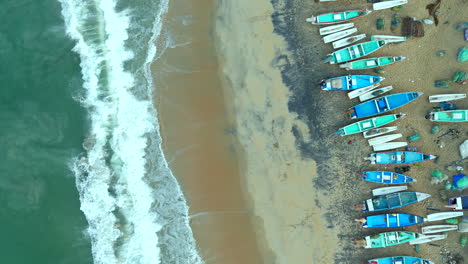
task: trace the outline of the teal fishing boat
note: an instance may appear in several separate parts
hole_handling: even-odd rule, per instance
[[[440,122],[467,122],[468,120],[468,110],[447,110],[449,111],[431,112],[425,116],[425,118],[431,121]]]
[[[380,248],[407,243],[411,241],[416,239],[422,235],[413,232],[399,231],[394,232],[387,232],[375,234],[376,235],[367,236],[363,239],[365,240],[364,248]]]
[[[367,55],[374,52],[383,47],[387,42],[383,40],[378,40],[374,41],[370,41],[358,44],[348,47],[341,49],[330,54],[323,60],[332,64],[345,62],[359,58]]]
[[[325,24],[331,24],[344,22],[364,16],[372,12],[371,10],[350,10],[348,11],[342,11],[327,13],[315,16],[311,16],[311,17],[306,19],[306,21],[311,23],[312,24],[322,25]]]
[[[424,259],[416,257],[408,256],[395,256],[393,257],[389,257],[369,260],[366,264],[435,264],[434,262]]]
[[[376,117],[360,121],[346,126],[341,128],[336,132],[334,134],[340,135],[342,136],[349,135],[362,132],[378,127],[388,124],[402,117],[406,116],[406,114],[400,113],[398,114],[393,114],[381,116]]]
[[[359,60],[350,62],[343,64],[340,65],[340,68],[344,68],[347,70],[356,70],[369,69],[378,67],[382,67],[388,65],[404,60],[407,57],[399,56],[396,56],[392,57],[383,57],[364,59]]]

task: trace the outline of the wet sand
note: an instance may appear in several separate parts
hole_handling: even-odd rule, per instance
[[[371,7],[362,1],[321,2],[273,0],[269,2],[238,0],[216,2],[204,1],[193,7],[172,2],[164,24],[169,25],[174,47],[168,49],[153,67],[157,92],[155,96],[164,142],[164,150],[174,173],[182,185],[190,206],[191,222],[202,256],[209,263],[360,263],[370,258],[394,255],[411,255],[429,258],[440,263],[440,251],[449,250],[467,255],[458,245],[459,233],[451,233],[448,239],[436,242],[440,247],[422,245],[419,255],[408,244],[376,251],[354,248],[353,240],[379,231],[362,231],[352,221],[363,214],[353,210],[354,204],[370,197],[370,190],[381,186],[361,181],[357,174],[363,170],[394,169],[370,165],[362,159],[372,152],[361,135],[345,137],[331,136],[332,132],[351,122],[344,114],[347,108],[359,102],[349,100],[344,93],[321,92],[317,84],[320,79],[349,73],[334,65],[322,64],[319,60],[332,50],[330,45],[322,44],[317,27],[304,22],[311,14],[342,10],[345,3],[349,9]],[[450,79],[454,71],[466,69],[466,65],[455,61],[457,48],[464,45],[462,34],[452,28],[463,20],[462,8],[467,9],[466,0],[443,0],[439,26],[427,25],[425,37],[411,39],[404,43],[385,47],[372,56],[406,55],[406,61],[385,68],[385,85],[394,85],[392,92],[419,91],[426,93],[422,98],[396,111],[408,113],[407,118],[395,123],[405,138],[415,133],[421,134],[421,139],[409,145],[441,157],[441,164],[428,162],[412,167],[408,175],[419,179],[409,190],[431,193],[433,198],[398,211],[426,216],[428,206],[443,209],[444,200],[440,196],[443,185],[430,185],[430,170],[439,169],[450,175],[443,167],[453,161],[459,160],[458,145],[467,138],[466,124],[442,124],[439,135],[430,135],[432,123],[424,119],[425,113],[431,109],[427,94],[463,92],[466,88],[454,85],[447,89],[433,88],[434,79]],[[384,10],[354,21],[361,34],[400,34],[390,32],[389,28],[392,11]],[[408,3],[400,13],[421,19],[428,17],[425,7],[431,0],[419,0]],[[434,141],[450,128],[460,129],[460,138],[442,137],[443,149]],[[386,27],[384,31],[375,30],[375,19],[385,17]],[[434,56],[438,49],[448,50],[445,57]],[[455,101],[460,108],[468,108],[468,101]],[[353,74],[373,74],[372,71],[352,71]],[[419,231],[419,226],[407,230]],[[459,195],[457,191],[445,195]]]

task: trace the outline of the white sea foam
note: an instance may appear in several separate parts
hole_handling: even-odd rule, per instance
[[[95,264],[136,263],[182,263],[193,264],[202,262],[196,251],[192,233],[188,224],[188,208],[179,186],[169,169],[162,151],[156,112],[151,103],[152,87],[152,79],[149,67],[157,52],[154,43],[161,30],[161,16],[167,12],[168,0],[159,3],[159,11],[155,16],[146,50],[146,58],[139,67],[144,73],[146,90],[136,86],[135,73],[125,71],[124,63],[133,58],[135,54],[125,46],[128,37],[128,30],[131,25],[131,17],[125,10],[117,13],[115,0],[59,0],[62,5],[62,14],[64,18],[68,35],[76,41],[75,51],[80,55],[85,95],[80,101],[89,111],[90,127],[89,136],[86,142],[87,156],[80,158],[76,158],[72,164],[80,197],[81,207],[89,224],[88,233],[91,237],[93,258]],[[148,91],[145,96],[135,95],[135,91]]]

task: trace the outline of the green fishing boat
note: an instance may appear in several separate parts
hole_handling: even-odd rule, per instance
[[[347,21],[360,17],[364,16],[372,12],[371,10],[350,10],[348,11],[342,11],[327,13],[311,17],[306,19],[306,21],[311,23],[312,24],[322,25],[338,23]]]
[[[413,232],[399,231],[395,232],[388,232],[380,233],[373,235],[365,237],[365,248],[382,248],[390,246],[397,245],[409,242],[416,239],[422,235]]]
[[[400,113],[398,114],[393,114],[381,116],[376,117],[360,121],[346,126],[341,128],[336,132],[334,134],[340,135],[342,136],[349,135],[362,132],[378,127],[388,124],[402,117],[406,116],[406,114]]]
[[[348,61],[356,59],[367,55],[371,53],[376,51],[381,48],[386,44],[386,41],[380,40],[370,41],[358,44],[338,50],[328,55],[325,60],[331,64],[339,63]]]
[[[440,122],[467,122],[468,120],[468,110],[447,110],[449,111],[431,112],[425,116],[425,118],[431,121]]]
[[[364,59],[359,60],[350,62],[343,64],[340,65],[340,68],[344,68],[347,70],[358,70],[367,69],[385,66],[388,65],[401,61],[405,59],[405,57],[401,56],[396,56],[392,57],[383,57]]]

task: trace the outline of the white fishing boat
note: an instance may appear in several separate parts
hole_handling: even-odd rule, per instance
[[[332,44],[335,50],[336,49],[349,45],[358,41],[365,38],[366,36],[366,34],[361,34],[352,36],[339,40],[338,40],[332,43]]]
[[[372,85],[363,88],[357,89],[354,90],[348,93],[349,100],[355,98],[359,96],[375,89],[380,86],[380,83]]]
[[[352,28],[350,29],[349,29],[338,32],[328,35],[324,37],[323,38],[324,43],[327,43],[332,42],[350,35],[356,32],[357,32],[357,28]]]
[[[343,23],[345,24],[341,24],[330,26],[324,27],[319,29],[319,34],[322,35],[326,35],[341,31],[347,29],[354,27],[354,23]]]
[[[373,138],[368,140],[369,145],[372,146],[382,144],[393,140],[398,138],[402,137],[402,134],[398,133],[399,134],[394,134],[381,136]]]
[[[447,101],[451,101],[458,100],[466,98],[466,94],[439,94],[437,95],[433,95],[429,96],[429,102],[431,103],[435,103]]]
[[[445,239],[448,236],[444,234],[442,235],[421,235],[420,237],[409,242],[410,245],[420,244],[427,243],[439,240]]]
[[[461,216],[463,216],[463,212],[441,212],[437,213],[434,213],[427,215],[426,220],[429,222],[431,222],[443,220],[451,218],[455,218]]]
[[[407,146],[409,144],[406,142],[388,142],[386,143],[381,144],[377,145],[374,145],[372,146],[374,151],[381,151],[395,149]]]
[[[432,225],[430,226],[426,226],[421,229],[423,234],[429,234],[445,232],[459,229],[457,225]]]
[[[369,100],[376,97],[384,94],[389,91],[393,89],[393,86],[388,86],[373,90],[358,97],[361,102]]]
[[[384,40],[388,43],[403,42],[407,40],[407,37],[400,36],[386,35],[371,35],[370,38],[372,40]]]
[[[405,185],[403,186],[397,186],[385,187],[377,188],[373,190],[372,191],[373,196],[385,195],[387,194],[394,193],[407,190],[409,188]]]
[[[378,136],[395,131],[397,130],[397,126],[392,126],[390,127],[383,127],[371,129],[364,132],[363,133],[364,138],[370,138]]]
[[[401,5],[408,3],[408,0],[389,0],[391,1],[386,1],[375,3],[373,5],[373,10],[379,10],[386,9]]]

